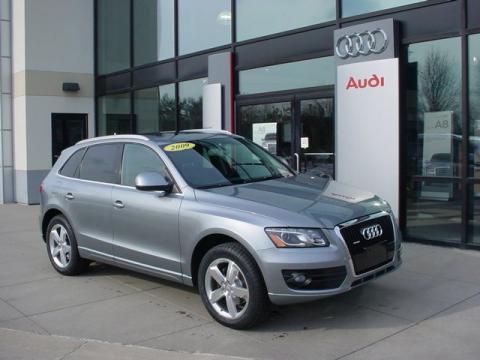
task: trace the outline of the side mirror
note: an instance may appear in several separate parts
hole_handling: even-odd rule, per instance
[[[138,174],[135,178],[135,186],[137,190],[144,191],[159,191],[164,192],[164,195],[172,192],[173,188],[173,184],[165,178],[162,174],[155,172],[145,172]]]

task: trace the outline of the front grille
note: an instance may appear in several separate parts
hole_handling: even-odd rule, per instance
[[[362,274],[393,261],[395,247],[394,238],[394,230],[392,221],[389,215],[385,215],[377,218],[367,220],[344,228],[340,230],[341,234],[347,245],[353,262],[354,268],[356,274]],[[367,241],[362,234],[362,229],[375,225],[380,225],[383,231],[382,235]]]
[[[283,277],[288,287],[297,290],[325,290],[338,288],[342,284],[346,277],[347,273],[345,266],[340,266],[336,267],[326,268],[321,269],[299,270],[282,270]],[[304,284],[295,282],[294,278],[300,274],[310,281]]]

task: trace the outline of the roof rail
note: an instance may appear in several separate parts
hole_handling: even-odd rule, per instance
[[[92,142],[98,140],[119,139],[134,139],[145,140],[149,140],[149,138],[145,136],[141,135],[131,134],[121,134],[117,135],[112,135],[96,137],[85,139],[78,142],[76,143],[78,144],[82,144]]]

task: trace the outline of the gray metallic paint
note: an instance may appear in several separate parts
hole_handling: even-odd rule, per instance
[[[64,151],[54,167],[43,182],[44,191],[41,198],[41,220],[50,209],[58,209],[67,217],[75,232],[81,256],[191,285],[192,281],[192,255],[197,244],[208,235],[222,235],[238,241],[247,249],[256,261],[262,273],[272,302],[282,304],[311,300],[347,291],[351,288],[352,281],[370,275],[355,276],[348,251],[336,226],[350,220],[388,211],[388,205],[377,197],[322,178],[313,178],[302,175],[294,177],[206,190],[197,190],[190,188],[158,145],[158,138],[150,140],[138,137],[118,136],[84,141]],[[59,168],[73,153],[81,147],[107,142],[140,143],[151,148],[162,158],[176,184],[174,192],[160,198],[153,192],[143,192],[131,187],[105,184],[77,179],[67,178],[58,174]],[[281,270],[287,268],[315,269],[342,265],[347,265],[347,278],[339,288],[326,291],[296,291],[287,287],[281,275]],[[321,227],[332,245],[327,248],[296,249],[277,249],[264,232],[265,227],[286,227]],[[326,192],[333,184],[337,194],[342,188],[348,196],[345,201],[339,196],[333,198]],[[365,200],[355,203],[351,203],[351,194],[363,195]],[[119,210],[112,205],[115,200],[122,200],[126,206]],[[400,234],[396,226],[396,248],[400,249]],[[75,196],[75,200],[65,200],[64,195],[71,191]],[[398,251],[392,264],[398,267],[401,262]],[[184,133],[181,137],[183,142],[188,135]]]

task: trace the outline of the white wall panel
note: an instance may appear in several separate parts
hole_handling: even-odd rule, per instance
[[[93,119],[94,113],[94,98],[51,97],[39,96],[28,96],[26,105],[28,122],[27,133],[27,160],[28,170],[41,170],[50,169],[52,162],[52,156],[51,152],[52,148],[51,131],[51,113],[87,113],[89,120]]]
[[[337,151],[336,166],[336,172],[338,180],[375,193],[389,202],[398,217],[399,193],[399,106],[398,59],[388,59],[337,66],[337,109],[336,142]],[[375,82],[374,74],[379,80]]]
[[[26,42],[27,46],[26,69],[31,70],[41,70],[78,73],[93,73],[94,68],[93,13],[93,0],[26,0],[26,19],[27,27]]]

